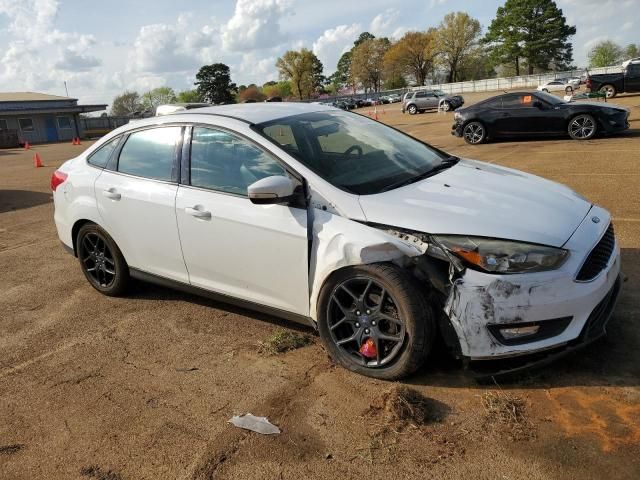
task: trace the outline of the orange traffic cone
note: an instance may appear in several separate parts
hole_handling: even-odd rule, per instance
[[[76,145],[81,145],[81,142],[79,137],[76,137]]]
[[[30,145],[28,141],[25,141],[24,145],[24,149],[27,150],[31,149],[30,148]]]
[[[74,145],[76,145],[76,138],[74,137],[73,136],[71,144]]]
[[[43,167],[43,166],[42,162],[38,153],[35,153],[34,158],[34,167],[37,168]]]
[[[376,107],[374,110],[374,116],[375,120],[378,120],[378,116],[377,109]]]

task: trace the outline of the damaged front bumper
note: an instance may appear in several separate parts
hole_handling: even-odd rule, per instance
[[[594,278],[589,281],[577,281],[576,277],[585,259],[601,238],[609,223],[609,214],[595,206],[563,248],[570,251],[570,258],[560,269],[546,272],[506,275],[493,275],[467,269],[462,276],[454,280],[445,307],[445,311],[459,339],[461,355],[471,360],[491,360],[530,354],[557,348],[579,341],[585,334],[586,329],[591,330],[594,314],[603,328],[615,305],[619,289],[620,265],[620,253],[617,241],[605,268]],[[595,216],[602,218],[602,223],[595,223],[590,220]],[[599,335],[597,331],[586,336],[585,341]],[[601,314],[603,302],[606,306],[605,313]]]

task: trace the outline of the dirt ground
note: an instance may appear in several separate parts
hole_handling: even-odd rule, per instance
[[[395,385],[362,377],[333,366],[316,336],[308,347],[269,357],[259,352],[258,343],[280,330],[307,332],[304,328],[262,315],[150,285],[136,284],[127,298],[105,298],[88,285],[75,259],[62,250],[55,231],[48,179],[58,164],[87,147],[62,144],[36,146],[32,151],[0,150],[0,479],[295,479],[304,478],[565,479],[640,478],[640,301],[635,293],[640,287],[640,96],[625,96],[615,101],[632,108],[631,129],[628,134],[578,143],[565,139],[498,142],[472,147],[449,134],[453,114],[401,115],[399,103],[378,110],[379,118],[454,154],[518,168],[568,185],[613,213],[617,235],[623,249],[623,268],[628,278],[610,325],[607,339],[538,373],[508,385],[479,386],[467,371],[438,354],[416,375],[402,383],[427,397],[430,414],[422,425],[392,421],[385,415],[385,392]],[[283,431],[279,436],[264,436],[241,430],[226,422],[233,415],[247,412],[267,417]],[[43,158],[44,168],[34,170],[32,160],[35,151]],[[468,103],[482,96],[465,95]]]

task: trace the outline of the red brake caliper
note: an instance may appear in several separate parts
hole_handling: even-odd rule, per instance
[[[367,358],[373,358],[377,357],[377,351],[375,343],[373,339],[369,337],[364,342],[361,346],[359,350],[360,354]]]

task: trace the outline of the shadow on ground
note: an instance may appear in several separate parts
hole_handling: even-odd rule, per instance
[[[0,189],[0,213],[29,208],[51,202],[52,200],[52,195],[48,193],[20,190],[6,190]]]

